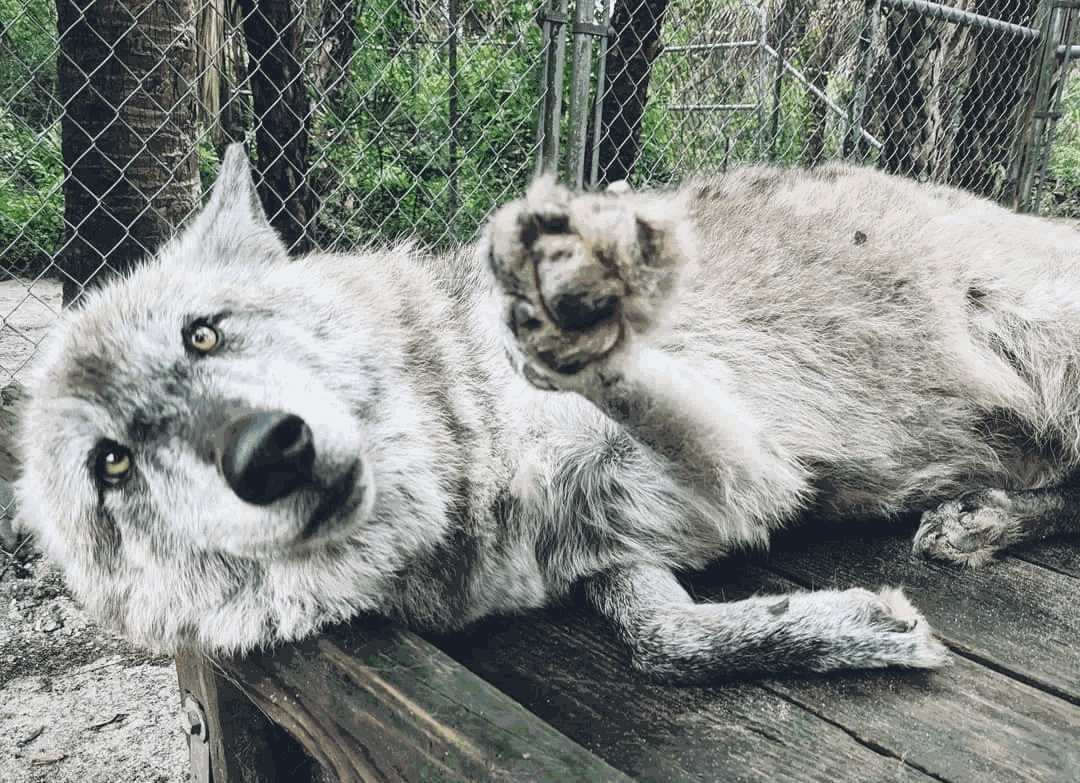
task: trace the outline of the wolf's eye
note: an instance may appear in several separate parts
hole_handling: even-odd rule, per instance
[[[106,442],[100,450],[96,462],[96,472],[99,479],[107,485],[116,485],[122,483],[130,474],[132,466],[132,458],[130,452],[124,447],[116,443]]]
[[[211,353],[218,345],[220,341],[220,336],[217,330],[208,324],[203,323],[195,325],[188,335],[188,341],[191,348],[200,353],[207,354]]]

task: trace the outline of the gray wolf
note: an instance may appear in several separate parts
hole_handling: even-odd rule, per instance
[[[676,190],[579,194],[544,179],[494,214],[480,243],[439,258],[407,244],[291,259],[262,214],[242,148],[230,147],[206,208],[147,263],[63,315],[35,366],[20,419],[19,513],[90,611],[138,643],[166,652],[185,646],[225,655],[311,634],[325,624],[373,611],[420,629],[451,630],[490,614],[520,612],[565,600],[576,588],[622,639],[636,668],[671,682],[696,682],[746,672],[940,666],[948,654],[898,588],[811,591],[706,605],[693,602],[675,578],[741,548],[765,546],[773,532],[793,519],[925,511],[914,549],[927,556],[977,566],[1012,544],[1077,529],[1076,496],[1068,481],[1080,460],[1080,267],[1076,233],[1066,226],[1018,215],[951,188],[916,184],[863,168],[832,164],[809,172],[756,166],[690,181]]]

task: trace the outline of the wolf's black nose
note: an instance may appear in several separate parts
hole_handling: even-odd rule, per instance
[[[237,496],[249,503],[265,505],[287,496],[310,479],[315,455],[311,431],[302,418],[278,411],[248,414],[226,425],[218,439],[217,455],[220,468],[226,481]]]

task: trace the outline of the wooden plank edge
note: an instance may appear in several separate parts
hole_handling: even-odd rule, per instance
[[[344,628],[266,653],[219,662],[220,669],[272,720],[286,731],[340,783],[413,780],[544,781],[607,781],[629,783],[631,779],[566,736],[423,639],[407,631],[386,624],[378,629]]]

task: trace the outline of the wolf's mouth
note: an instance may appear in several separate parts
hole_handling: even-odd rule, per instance
[[[321,490],[323,497],[305,526],[300,536],[301,541],[309,540],[323,529],[332,517],[349,507],[355,507],[356,502],[350,502],[353,495],[360,470],[360,464],[357,459],[342,476]]]

